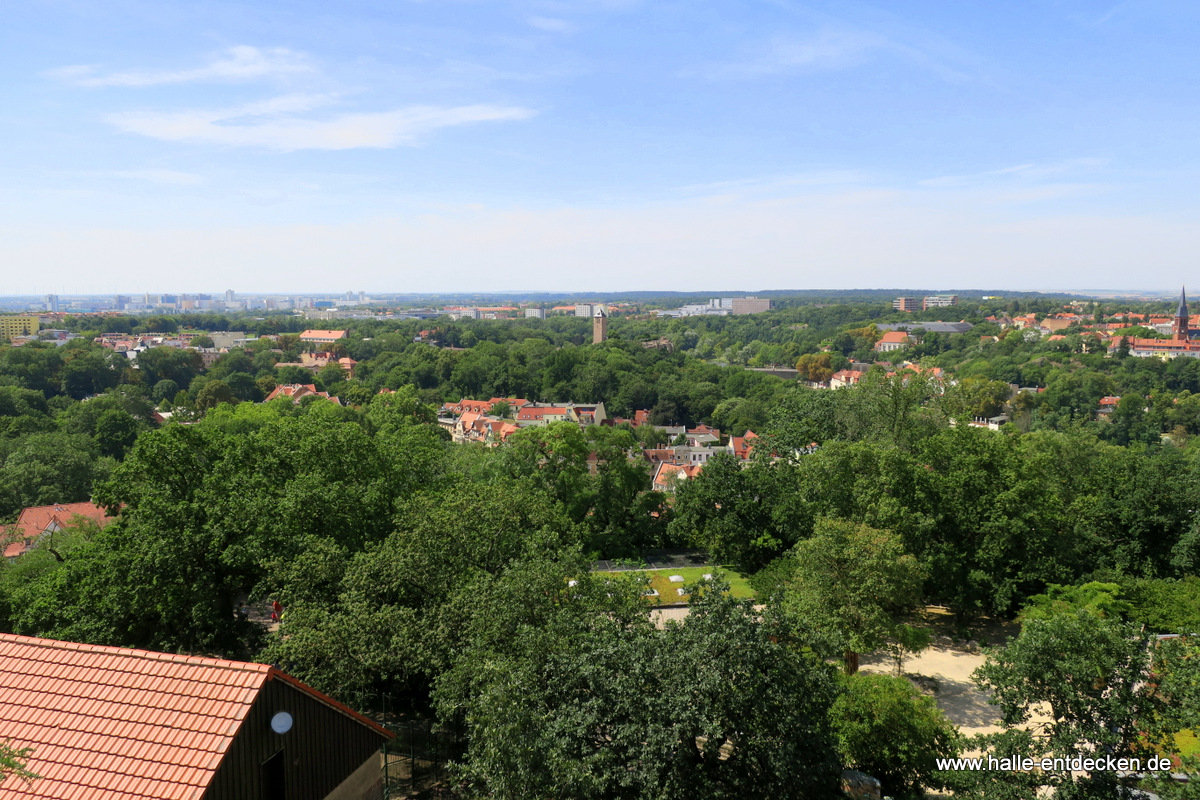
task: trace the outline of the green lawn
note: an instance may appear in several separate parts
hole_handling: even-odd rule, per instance
[[[688,567],[635,571],[617,571],[605,573],[612,576],[631,575],[642,575],[649,579],[651,588],[657,590],[659,595],[650,599],[656,604],[686,603],[689,599],[688,595],[680,595],[677,590],[688,584],[701,581],[705,573],[721,573],[730,586],[730,593],[736,598],[753,598],[755,594],[749,583],[747,578],[727,567]],[[676,575],[684,577],[683,583],[671,582],[669,578]]]

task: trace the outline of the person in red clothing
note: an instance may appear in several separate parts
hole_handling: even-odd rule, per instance
[[[274,622],[280,621],[282,616],[283,608],[281,604],[276,600],[272,600],[272,607],[271,620]]]

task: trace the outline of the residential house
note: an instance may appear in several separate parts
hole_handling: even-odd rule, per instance
[[[699,448],[715,443],[719,444],[721,436],[720,430],[706,425],[701,424],[696,427],[691,429],[687,429],[686,434],[687,441],[689,446]]]
[[[829,386],[833,389],[841,388],[854,385],[860,382],[867,373],[867,370],[841,370],[836,372],[831,376]]]
[[[738,437],[734,436],[730,437],[726,450],[740,460],[745,461],[749,459],[753,449],[753,441],[761,438],[752,431],[747,430],[744,436]]]
[[[0,634],[0,739],[18,749],[32,749],[25,766],[40,777],[29,784],[13,777],[3,783],[4,798],[207,800],[262,798],[294,800],[383,800],[381,747],[394,735],[369,719],[270,665]]]
[[[664,462],[657,465],[652,481],[652,488],[657,491],[669,493],[674,492],[678,482],[694,478],[699,475],[704,467],[700,465],[692,466],[668,462]]]
[[[39,540],[63,529],[68,525],[85,520],[90,520],[102,526],[112,520],[103,508],[90,502],[78,502],[25,508],[21,511],[15,524],[7,526],[1,539],[0,543],[6,543],[4,549],[4,558],[11,559],[20,556],[33,546]]]
[[[287,397],[293,400],[294,404],[299,404],[302,399],[309,396],[320,397],[341,405],[341,401],[327,392],[317,390],[315,384],[284,384],[278,386],[265,398],[264,402],[269,402],[280,397]]]
[[[299,337],[301,341],[311,343],[328,345],[348,338],[348,332],[345,330],[329,330],[309,329],[301,333]]]
[[[888,352],[897,350],[910,346],[910,339],[908,333],[901,331],[889,331],[882,336],[874,345],[875,352]]]

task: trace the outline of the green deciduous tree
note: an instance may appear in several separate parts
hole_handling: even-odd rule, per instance
[[[938,773],[937,759],[956,757],[960,746],[960,738],[955,727],[941,712],[932,698],[921,695],[907,679],[859,672],[846,678],[845,691],[832,703],[831,718],[839,752],[845,765],[865,772],[880,780],[885,794],[898,797],[922,797],[924,788],[938,788],[944,785]]]
[[[1003,732],[984,736],[978,742],[994,755],[1065,758],[1101,755],[1118,758],[1151,756],[1142,727],[1158,716],[1162,700],[1148,681],[1150,670],[1146,637],[1127,624],[1080,608],[1025,622],[1020,635],[1004,647],[988,654],[987,662],[973,676],[980,688],[989,693],[1002,712]],[[1068,769],[1047,769],[1033,775],[987,772],[958,774],[956,792],[969,797],[990,797],[1001,791],[1021,791],[1032,797],[1030,789],[1039,784],[1058,797],[1112,798],[1117,794],[1117,775],[1102,770],[1080,775]],[[1037,719],[1038,710],[1045,710],[1046,720]]]
[[[921,601],[924,573],[914,557],[906,553],[899,538],[890,532],[840,520],[819,519],[811,538],[797,543],[792,552],[796,566],[795,574],[785,590],[783,609],[796,626],[818,632],[842,651],[847,673],[857,671],[859,654],[879,649],[896,636],[905,616],[913,612]]]
[[[693,589],[693,609],[685,623],[655,629],[646,612],[605,613],[604,587],[584,581],[546,625],[522,628],[501,652],[494,648],[468,654],[473,689],[464,702],[471,744],[462,774],[471,796],[498,797],[654,798],[817,797],[834,793],[839,768],[826,715],[837,689],[829,667],[822,662],[774,640],[751,606],[722,595],[723,586]],[[442,709],[453,713],[460,705],[444,700]]]

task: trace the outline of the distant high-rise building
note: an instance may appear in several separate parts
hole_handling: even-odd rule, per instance
[[[130,296],[122,295],[117,294],[114,298],[114,305],[117,310],[125,310],[128,306],[131,300]]]
[[[55,294],[47,294],[44,299],[45,309],[50,312],[59,312],[59,296]]]
[[[911,297],[900,297],[893,301],[893,309],[909,313],[921,310],[922,306],[922,302],[919,298]]]
[[[768,299],[762,299],[751,296],[752,297],[733,298],[731,306],[733,314],[751,314],[764,312],[770,310],[772,302]]]
[[[594,312],[595,308],[592,304],[576,304],[574,315],[577,317],[592,317]]]
[[[544,308],[537,307],[539,308],[527,308],[523,311],[526,318],[545,319],[546,312]]]
[[[367,297],[365,291],[358,291],[358,300],[360,303],[364,303],[367,301]]]
[[[235,292],[231,289],[227,289],[224,293],[224,302],[230,303],[235,301]]]
[[[935,295],[924,297],[922,308],[924,309],[954,306],[958,304],[958,296],[952,295]]]
[[[593,344],[598,344],[605,341],[607,332],[607,315],[602,305],[596,305],[593,317]]]

